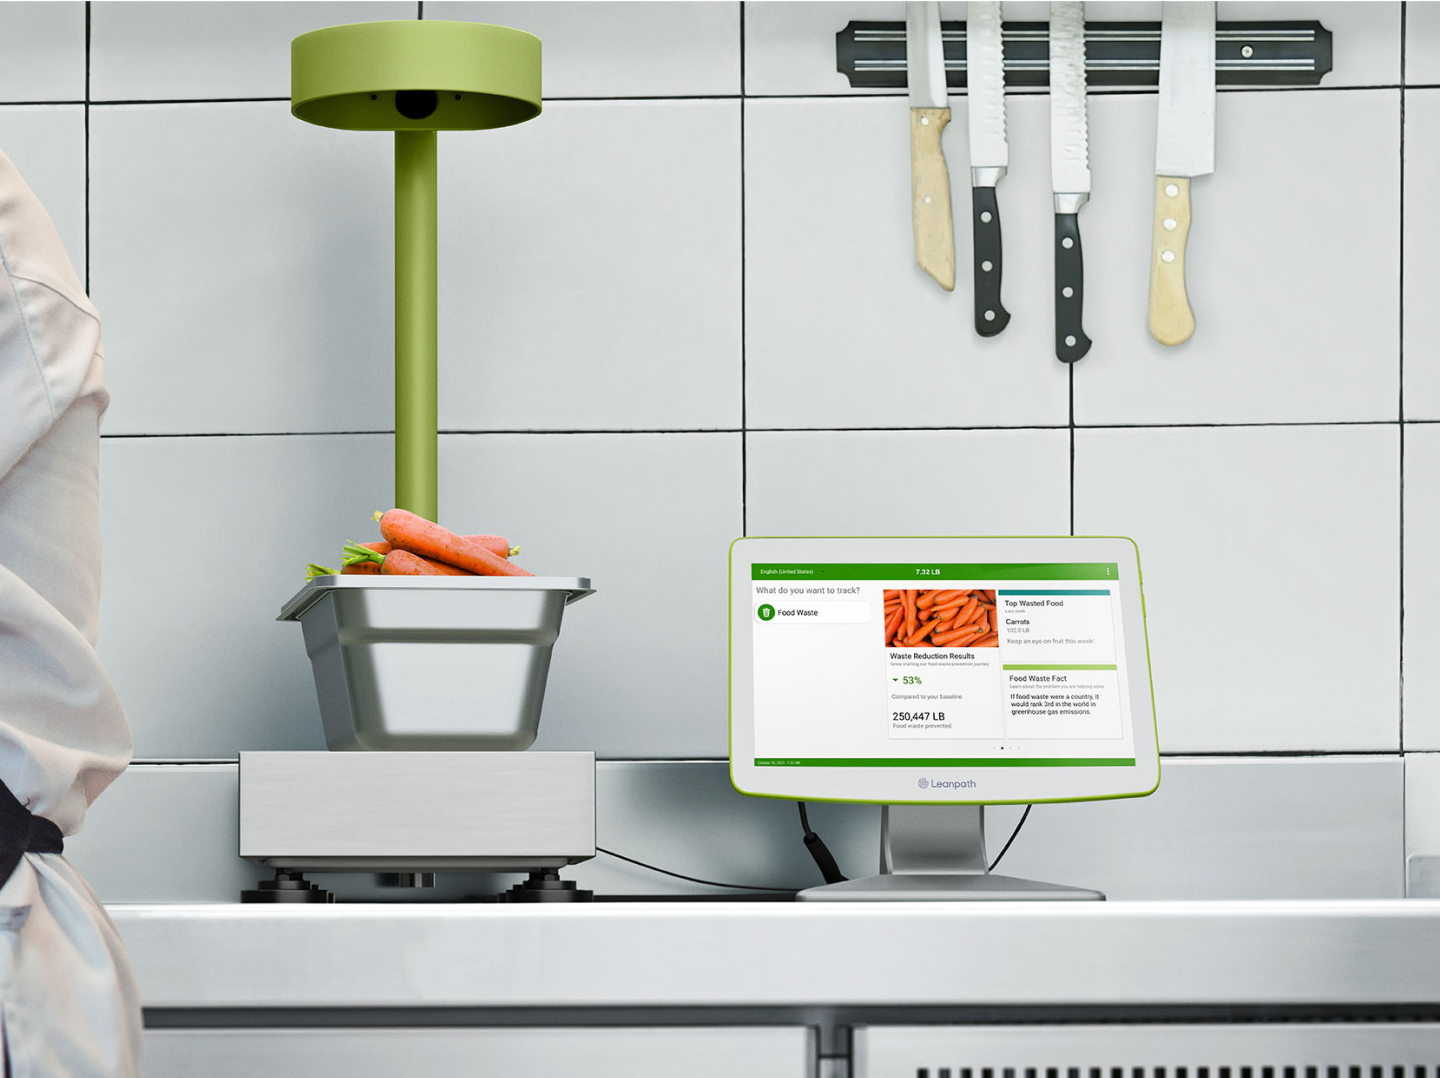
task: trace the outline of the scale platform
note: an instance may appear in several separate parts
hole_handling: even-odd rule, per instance
[[[414,877],[445,871],[529,872],[541,883],[554,880],[557,869],[595,857],[595,769],[593,752],[299,752],[241,752],[239,767],[239,855],[276,870],[277,878],[245,896],[247,901],[325,901],[324,893],[298,876],[304,872],[370,872]]]

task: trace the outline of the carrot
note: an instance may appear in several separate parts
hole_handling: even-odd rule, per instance
[[[510,545],[508,540],[500,536],[486,534],[462,535],[465,540],[483,546],[498,556],[504,558],[512,557],[519,553],[519,547]],[[389,553],[393,548],[391,543],[383,541],[356,544],[383,555]]]
[[[978,600],[972,598],[960,612],[957,616],[956,622],[957,626],[965,625],[974,619],[979,609]]]
[[[464,576],[477,575],[468,571],[431,559],[425,558],[402,549],[396,549],[385,555],[380,567],[380,572],[385,575],[408,575],[427,576],[431,575]]]
[[[433,522],[402,509],[393,509],[380,516],[380,529],[384,538],[398,548],[482,575],[509,576],[529,576],[533,575],[478,544],[473,543]]]
[[[905,639],[906,646],[914,646],[918,644],[935,629],[936,622],[929,622]]]
[[[960,641],[965,641],[978,635],[978,629],[974,626],[968,626],[937,635],[933,637],[935,643],[944,646],[965,646],[955,642]]]
[[[345,565],[341,571],[342,575],[371,575],[380,573],[380,565],[372,561],[365,561]]]
[[[905,636],[907,637],[915,631],[918,623],[916,612],[916,597],[914,589],[907,589],[902,592],[902,601],[904,605],[905,623]]]
[[[976,640],[969,646],[974,647],[991,647],[998,646],[998,634],[992,633]]]

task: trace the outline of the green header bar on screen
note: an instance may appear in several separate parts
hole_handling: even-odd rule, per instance
[[[791,766],[798,767],[929,767],[934,768],[979,767],[1134,767],[1137,761],[1133,758],[955,758],[923,757],[919,758],[756,758],[754,764],[758,767]]]
[[[949,564],[945,563],[871,564],[824,563],[818,564],[757,564],[752,564],[752,580],[883,580],[887,581],[912,580],[917,582],[955,580],[1118,580],[1118,565],[1114,563],[989,563]]]

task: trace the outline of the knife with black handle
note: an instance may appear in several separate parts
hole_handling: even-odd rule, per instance
[[[1091,182],[1088,161],[1088,119],[1086,109],[1086,94],[1084,6],[1082,2],[1052,2],[1050,6],[1049,45],[1051,164],[1055,222],[1055,323],[1056,355],[1062,362],[1073,363],[1087,355],[1092,343],[1083,330],[1083,261],[1078,214],[1089,198]]]
[[[973,0],[967,5],[966,28],[966,50],[969,139],[972,187],[974,315],[976,332],[983,337],[997,336],[1011,319],[1001,300],[1003,255],[1000,217],[996,187],[1008,168],[1008,144],[1006,139],[1001,4],[996,0]]]
[[[1084,286],[1084,269],[1078,212],[1057,213],[1055,217],[1055,313],[1056,355],[1062,361],[1072,363],[1084,357],[1092,343],[1083,330],[1082,321]]]

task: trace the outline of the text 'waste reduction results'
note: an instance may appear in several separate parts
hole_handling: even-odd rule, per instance
[[[1012,765],[1133,760],[1127,693],[1118,658],[1123,654],[1114,564],[880,566],[876,565],[754,566],[753,575],[755,694],[757,763],[803,762],[809,766],[864,761],[868,765],[937,755],[915,742],[945,740],[968,762]]]

